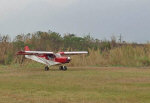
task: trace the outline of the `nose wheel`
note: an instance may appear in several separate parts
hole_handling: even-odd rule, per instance
[[[47,65],[45,68],[45,71],[49,71],[49,67]]]
[[[60,66],[59,69],[60,70],[66,71],[67,69],[67,67],[65,66]]]

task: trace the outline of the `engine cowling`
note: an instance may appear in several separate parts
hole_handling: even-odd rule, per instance
[[[70,57],[60,57],[58,58],[59,57],[55,58],[56,63],[57,62],[64,63],[68,63],[72,60],[71,59]]]

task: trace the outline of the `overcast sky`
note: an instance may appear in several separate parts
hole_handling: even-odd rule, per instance
[[[150,0],[0,0],[0,34],[9,34],[12,38],[21,33],[33,33],[37,31],[46,31],[51,30],[62,34],[67,33],[74,33],[79,36],[83,36],[89,34],[94,37],[100,39],[109,39],[113,35],[117,36],[121,33],[124,38],[124,40],[132,42],[145,42],[150,41]]]

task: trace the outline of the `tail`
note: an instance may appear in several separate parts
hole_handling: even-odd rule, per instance
[[[27,46],[25,46],[24,49],[26,51],[30,51],[29,47]]]

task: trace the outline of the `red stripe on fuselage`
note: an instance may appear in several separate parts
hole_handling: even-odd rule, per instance
[[[64,55],[64,52],[59,52],[60,55]]]
[[[66,58],[68,57],[58,57],[60,58],[55,58],[55,62],[64,63],[69,63],[68,59]]]
[[[43,58],[49,60],[49,58],[45,55],[47,54],[42,54],[44,55],[38,55],[38,57]]]
[[[51,59],[47,56],[49,55],[39,55],[37,56],[48,60],[50,60],[56,62],[63,63],[61,64],[68,63],[71,61],[67,59],[69,58],[67,57],[60,57],[56,58],[58,57],[54,57]]]

